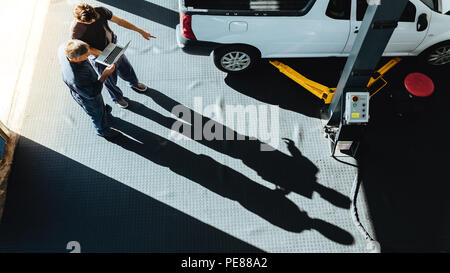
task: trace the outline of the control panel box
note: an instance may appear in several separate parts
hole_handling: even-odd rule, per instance
[[[347,92],[345,100],[345,112],[344,117],[346,124],[352,124],[367,123],[369,119],[369,104],[370,96],[369,92]]]

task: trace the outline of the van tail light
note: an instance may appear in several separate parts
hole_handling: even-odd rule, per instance
[[[182,27],[182,34],[185,38],[195,40],[197,40],[193,32],[192,27],[192,16],[190,15],[186,15],[182,13],[180,13],[180,19]]]

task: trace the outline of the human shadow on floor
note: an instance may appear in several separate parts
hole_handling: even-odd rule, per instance
[[[215,227],[211,226],[144,193],[127,185],[137,175],[132,173],[128,174],[128,180],[115,180],[110,174],[100,172],[84,164],[86,160],[79,161],[59,153],[32,140],[21,136],[15,152],[14,162],[9,180],[6,204],[0,227],[0,253],[32,253],[36,252],[55,253],[68,253],[67,245],[72,239],[80,243],[82,253],[190,253],[231,252],[260,253],[264,251]],[[113,170],[115,156],[109,153],[109,156],[99,154],[94,156],[99,160],[104,161],[103,166],[107,170]],[[122,166],[121,172],[129,172],[136,168],[128,166]],[[82,148],[85,153],[91,146]],[[175,266],[171,272],[179,270]],[[104,141],[97,138],[98,143]]]
[[[353,245],[354,239],[350,233],[334,225],[320,219],[310,218],[307,213],[302,211],[278,189],[272,190],[257,183],[240,173],[206,155],[194,153],[175,143],[119,118],[113,118],[113,127],[124,133],[117,138],[110,141],[159,165],[167,167],[172,171],[194,182],[223,197],[239,202],[243,207],[274,225],[291,232],[299,233],[305,230],[314,229],[332,241],[345,245]]]
[[[283,139],[290,153],[290,156],[256,139],[241,135],[230,128],[209,118],[203,116],[156,90],[147,91],[147,95],[163,108],[170,112],[176,107],[184,109],[184,112],[189,114],[180,117],[185,123],[180,128],[185,131],[176,131],[187,137],[193,139],[202,144],[214,150],[240,160],[246,165],[257,172],[261,178],[281,188],[286,194],[292,191],[303,196],[311,199],[313,192],[317,192],[320,196],[335,206],[346,209],[350,208],[351,202],[349,198],[333,189],[323,186],[317,182],[316,174],[319,170],[310,160],[303,155],[292,140]],[[140,103],[131,100],[129,110],[133,112],[156,122],[170,129],[174,130],[176,119],[164,116]],[[199,139],[194,136],[194,129],[195,125],[191,125],[192,121],[200,121],[202,125],[209,124],[215,130],[222,128],[222,139],[217,139],[207,140],[204,138]],[[270,151],[261,151],[263,146]]]
[[[129,0],[125,1],[121,0],[98,0],[98,1],[115,7],[130,13],[140,16],[144,18],[171,28],[175,29],[177,24],[179,23],[179,14],[172,10],[147,1],[141,0]]]

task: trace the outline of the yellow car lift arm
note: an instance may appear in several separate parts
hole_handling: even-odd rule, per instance
[[[319,98],[324,100],[325,104],[330,104],[332,100],[336,88],[331,88],[311,80],[305,77],[293,69],[289,66],[278,61],[269,61],[272,65],[279,69],[280,72],[284,74],[297,83]],[[367,89],[377,85],[373,85],[379,81],[382,82],[381,86],[375,90],[369,91],[371,93],[371,97],[379,91],[386,86],[387,83],[383,76],[385,74],[394,66],[402,60],[399,58],[393,58],[382,67],[375,72],[376,76],[371,77],[367,85]]]

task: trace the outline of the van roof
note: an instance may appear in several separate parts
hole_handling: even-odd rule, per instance
[[[297,11],[301,10],[306,7],[309,2],[315,0],[185,0],[185,7],[191,7],[195,9],[223,10],[230,10],[267,11]]]

